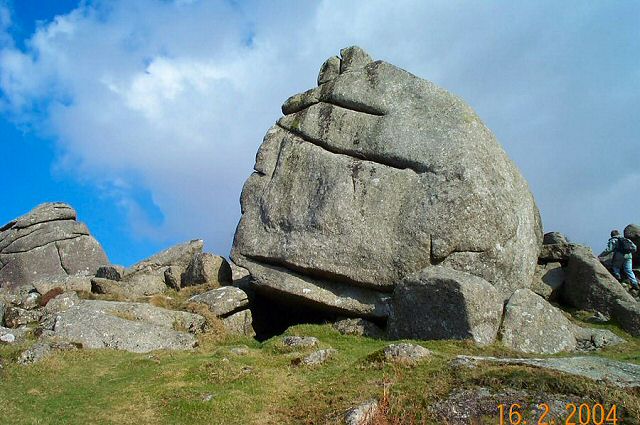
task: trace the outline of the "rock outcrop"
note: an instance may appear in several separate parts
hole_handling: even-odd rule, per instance
[[[242,217],[237,229],[231,256],[234,262],[250,271],[255,288],[263,294],[340,316],[360,317],[383,323],[390,315],[390,293],[407,276],[438,265],[475,276],[494,288],[498,299],[505,300],[518,288],[530,286],[542,238],[539,215],[527,184],[490,131],[464,102],[442,89],[386,62],[373,60],[359,48],[351,46],[323,65],[318,81],[319,87],[289,98],[282,107],[284,116],[268,131],[256,157],[255,171],[246,182],[241,197]]]
[[[89,349],[116,349],[134,352],[145,352],[162,349],[181,350],[192,348],[198,343],[192,334],[175,329],[187,329],[194,333],[203,328],[205,321],[201,316],[185,312],[168,310],[141,303],[121,303],[121,302],[81,300],[68,306],[52,315],[52,332],[50,336],[62,341],[74,343]]]
[[[0,286],[13,286],[30,285],[43,280],[61,278],[72,275],[94,275],[98,268],[109,263],[107,257],[99,243],[91,236],[86,225],[76,220],[76,212],[71,206],[61,203],[47,203],[39,206],[27,214],[8,223],[0,228]]]
[[[136,264],[128,268],[123,269],[116,266],[100,268],[95,278],[91,280],[91,290],[96,293],[117,295],[127,298],[134,298],[159,294],[170,288],[178,290],[185,286],[208,284],[213,286],[228,285],[232,284],[231,269],[227,261],[222,257],[203,252],[203,240],[194,240],[176,245]]]

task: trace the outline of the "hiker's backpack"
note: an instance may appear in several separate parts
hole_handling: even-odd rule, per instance
[[[636,252],[637,248],[636,246],[630,239],[622,237],[618,237],[618,251],[623,254],[628,254]]]

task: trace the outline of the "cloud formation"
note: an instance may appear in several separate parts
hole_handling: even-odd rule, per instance
[[[640,7],[628,2],[533,2],[528,4],[434,1],[363,2],[328,0],[309,3],[293,1],[263,2],[116,0],[86,2],[70,13],[40,25],[22,50],[14,45],[7,31],[12,22],[6,8],[0,8],[0,109],[18,122],[27,123],[56,140],[61,154],[57,165],[78,178],[99,186],[129,212],[132,228],[143,237],[177,239],[204,237],[212,251],[227,254],[239,215],[238,199],[242,184],[251,171],[255,152],[265,132],[278,118],[280,104],[290,95],[313,87],[320,63],[346,45],[359,44],[376,58],[388,60],[461,96],[472,105],[498,137],[531,184],[547,229],[565,231],[573,240],[599,245],[611,228],[639,220],[640,202],[634,194],[640,177],[637,167],[639,124],[635,115],[640,105],[640,68],[637,57],[640,34],[634,19]],[[138,186],[148,190],[164,218],[160,224],[151,221],[133,194]]]

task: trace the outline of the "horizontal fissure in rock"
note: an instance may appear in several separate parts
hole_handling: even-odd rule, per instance
[[[352,102],[342,102],[335,99],[310,99],[304,102],[301,102],[295,107],[290,104],[282,111],[286,115],[297,113],[317,104],[322,103],[328,104],[355,112],[376,116],[382,116],[386,115],[386,112],[371,106],[358,102],[350,101]]]
[[[379,155],[372,155],[368,157],[360,152],[346,149],[342,149],[329,145],[322,140],[313,138],[295,129],[286,127],[277,122],[278,127],[289,133],[330,153],[338,155],[343,155],[360,161],[376,163],[376,164],[401,170],[410,170],[418,174],[422,174],[426,173],[437,174],[426,165],[411,161],[395,160]]]
[[[284,269],[309,278],[322,280],[351,287],[356,287],[383,293],[391,293],[394,288],[394,283],[377,285],[362,281],[359,281],[344,275],[321,270],[304,267],[294,264],[282,259],[277,259],[269,257],[254,255],[245,255],[244,256],[249,259],[260,263],[265,266],[273,266]]]
[[[17,251],[3,252],[3,254],[8,255],[20,254],[30,252],[36,249],[45,247],[51,244],[55,244],[57,242],[77,239],[84,236],[88,236],[85,234],[75,234],[75,236],[64,238],[57,239],[54,241],[48,242],[42,245],[36,246],[26,250]]]

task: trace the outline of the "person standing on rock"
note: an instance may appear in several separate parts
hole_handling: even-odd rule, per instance
[[[638,282],[632,269],[632,256],[638,247],[630,240],[622,236],[618,230],[612,230],[610,236],[606,249],[601,255],[601,257],[613,252],[612,268],[614,277],[619,280],[621,280],[621,267],[635,291],[639,289]]]

